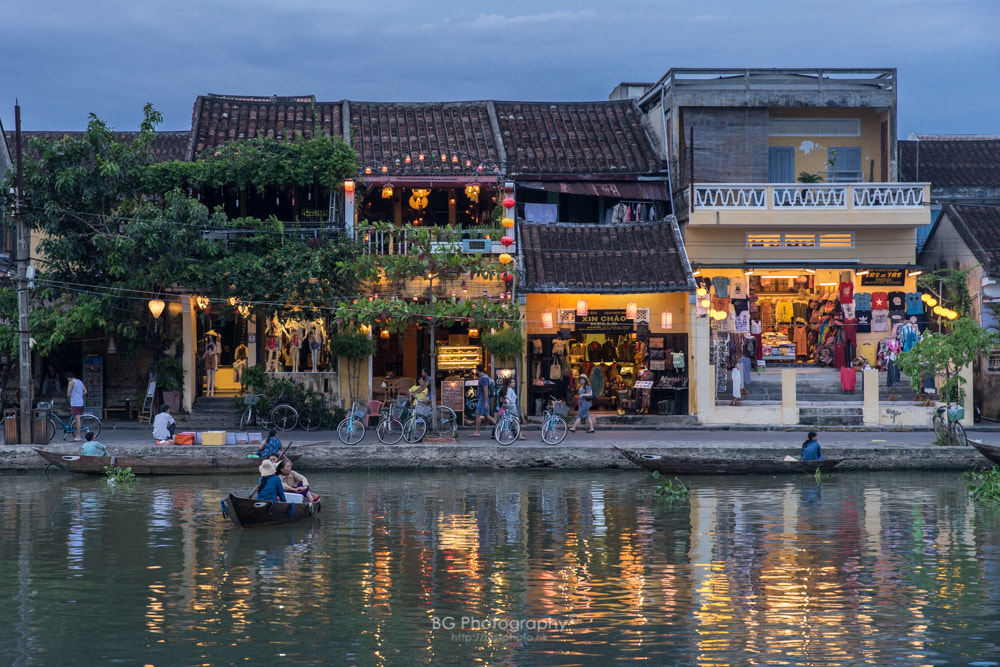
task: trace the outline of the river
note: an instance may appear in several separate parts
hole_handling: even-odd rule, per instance
[[[130,489],[110,489],[102,479],[55,472],[0,476],[0,663],[19,666],[89,664],[141,665],[316,664],[345,665],[612,665],[1000,665],[1000,511],[971,503],[965,482],[958,473],[839,473],[818,481],[808,476],[687,478],[691,498],[667,503],[651,495],[657,482],[643,471],[515,471],[460,472],[373,471],[311,474],[312,486],[323,493],[322,512],[308,525],[240,531],[221,518],[219,501],[229,490],[248,491],[254,477],[144,478]]]

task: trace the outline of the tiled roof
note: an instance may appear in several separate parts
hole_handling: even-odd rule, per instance
[[[393,174],[428,176],[465,175],[489,159],[498,164],[502,161],[490,118],[489,103],[481,101],[434,103],[379,103],[350,101],[351,145],[357,152],[360,167],[375,162],[387,166]],[[422,153],[425,160],[418,159]]]
[[[956,228],[978,260],[983,264],[989,274],[994,275],[1000,272],[1000,206],[982,205],[945,205],[943,214],[948,215]]]
[[[623,175],[646,174],[659,171],[661,164],[649,137],[643,128],[639,112],[633,100],[560,103],[526,102],[494,102],[499,128],[511,173],[522,175]]]
[[[942,140],[898,141],[899,159],[899,180],[903,182],[930,182],[933,187],[1000,187],[1000,139],[950,139]]]
[[[299,133],[308,138],[312,138],[316,132],[321,132],[323,136],[342,137],[342,106],[340,102],[316,103],[314,96],[278,97],[223,96],[210,94],[198,97],[195,103],[192,124],[192,140],[187,159],[193,159],[203,151],[230,141],[260,137],[281,138]]]
[[[157,163],[172,160],[185,160],[187,155],[190,141],[190,131],[158,131],[156,138],[151,146],[151,150]],[[41,138],[55,140],[59,140],[65,137],[80,138],[86,133],[82,131],[21,131],[23,156],[29,155],[29,148],[28,143],[31,138]],[[15,132],[9,131],[4,133],[12,161],[15,154]],[[138,131],[130,132],[114,132],[117,138],[131,144],[138,135]]]
[[[644,293],[678,291],[688,291],[693,288],[693,281],[675,220],[671,218],[660,222],[614,224],[520,223],[521,244],[525,266],[524,290],[528,292],[553,293]]]

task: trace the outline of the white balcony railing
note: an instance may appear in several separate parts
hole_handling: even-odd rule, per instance
[[[697,184],[693,186],[692,209],[783,210],[796,209],[819,210],[857,209],[878,210],[911,210],[921,208],[924,204],[925,184],[909,183],[855,183],[851,184]]]
[[[463,229],[460,238],[450,235],[442,235],[438,241],[431,240],[431,251],[465,252],[469,254],[483,253],[485,254],[516,253],[516,243],[509,246],[503,246],[499,239],[504,235],[501,231],[478,228]],[[377,255],[407,254],[416,242],[416,235],[410,234],[408,225],[390,228],[362,226],[357,229],[357,238],[363,243],[366,253]]]

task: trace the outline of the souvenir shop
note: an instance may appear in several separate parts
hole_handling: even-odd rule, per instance
[[[897,353],[914,345],[926,325],[927,297],[915,291],[915,277],[920,271],[903,269],[867,268],[843,269],[837,268],[771,269],[744,268],[737,270],[701,269],[696,276],[698,313],[712,319],[712,360],[720,376],[739,366],[743,372],[738,380],[748,381],[747,373],[755,368],[800,364],[834,368],[873,367],[888,371],[889,383],[900,381],[894,362]]]
[[[550,399],[566,400],[572,408],[575,404],[576,378],[587,375],[594,390],[593,411],[623,414],[687,414],[689,355],[686,319],[687,293],[679,294],[642,294],[621,296],[528,294],[527,299],[528,341],[527,366],[529,389],[528,414],[538,414]]]

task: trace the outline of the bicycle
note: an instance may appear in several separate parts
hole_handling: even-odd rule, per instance
[[[305,431],[312,431],[316,430],[322,425],[323,417],[323,411],[320,406],[313,402],[306,402],[299,412],[299,424]]]
[[[494,428],[494,436],[499,444],[504,445],[511,445],[520,435],[520,421],[516,410],[509,406],[504,409],[504,413],[497,422]]]
[[[47,442],[51,442],[54,438],[56,431],[61,428],[63,433],[63,440],[65,441],[69,435],[75,434],[75,417],[70,415],[68,423],[63,421],[56,413],[50,412],[49,418],[47,423],[46,432]],[[79,434],[80,439],[85,439],[85,433],[93,433],[95,438],[100,434],[102,426],[101,419],[90,413],[84,413],[81,418],[81,429]],[[37,404],[37,409],[47,410],[51,410],[52,404],[44,401]]]
[[[391,445],[398,443],[403,437],[403,423],[408,417],[406,409],[409,401],[404,397],[397,397],[394,403],[387,408],[380,411],[380,420],[376,428],[376,435],[381,443]]]
[[[561,442],[566,436],[568,429],[565,419],[569,411],[569,406],[563,401],[557,400],[550,403],[543,412],[543,420],[541,428],[542,439],[546,444],[555,445]]]
[[[249,425],[255,424],[263,428],[274,426],[275,430],[286,431],[295,428],[299,422],[299,413],[294,407],[286,403],[279,403],[269,412],[266,418],[257,406],[264,394],[248,394],[244,398],[245,408],[241,416],[240,429],[245,431]],[[278,401],[283,400],[284,394],[279,395]]]
[[[365,404],[355,400],[348,415],[338,426],[337,431],[339,439],[345,444],[354,445],[361,441],[365,434],[365,430],[364,421],[367,416],[367,408]]]
[[[958,445],[968,445],[967,436],[964,427],[959,421],[964,418],[964,406],[953,407],[949,402],[947,405],[938,407],[932,418],[932,424],[938,439]]]

